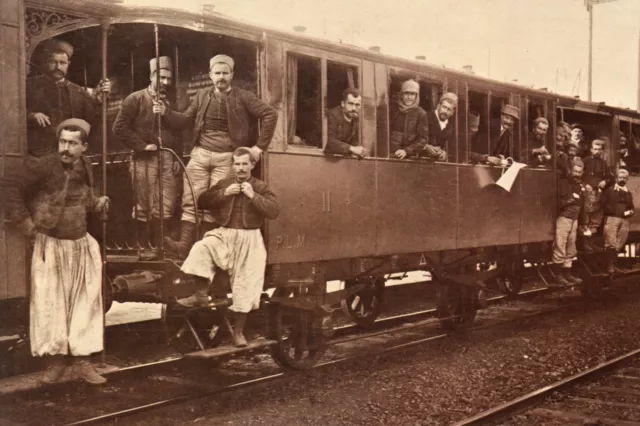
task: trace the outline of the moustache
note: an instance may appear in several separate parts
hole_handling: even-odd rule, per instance
[[[59,153],[61,157],[62,156],[71,156],[72,154],[68,151],[64,151]]]

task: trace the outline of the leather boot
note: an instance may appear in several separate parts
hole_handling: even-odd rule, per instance
[[[177,303],[181,305],[189,308],[200,307],[208,307],[210,302],[209,295],[209,280],[203,277],[191,276],[191,277],[197,288],[194,294],[186,298],[180,299],[177,300]]]
[[[108,382],[105,378],[96,372],[92,364],[87,360],[79,357],[75,359],[74,365],[77,376],[81,379],[88,383],[93,384],[102,384]]]
[[[64,357],[60,355],[56,355],[52,356],[47,356],[48,365],[42,376],[39,380],[42,384],[46,384],[48,385],[57,383],[63,376],[67,366],[66,361]]]
[[[607,273],[612,274],[616,273],[615,272],[615,261],[617,256],[617,252],[615,248],[606,248],[606,252],[605,253],[606,257],[606,261]]]
[[[579,278],[572,275],[571,271],[571,267],[567,267],[563,268],[564,278],[571,283],[573,285],[577,285],[582,284],[583,280]]]
[[[234,312],[235,319],[233,327],[234,331],[233,336],[233,342],[234,346],[239,347],[247,347],[248,343],[243,333],[244,328],[246,321],[247,313]]]
[[[140,227],[139,233],[139,242],[142,247],[139,253],[139,260],[144,261],[150,261],[158,259],[157,245],[155,240],[154,242],[154,233],[155,235],[158,219],[152,219],[148,222],[143,224],[146,226],[144,228]],[[144,236],[144,240],[140,236]]]
[[[562,287],[571,286],[572,284],[571,282],[567,280],[564,274],[562,264],[555,264],[554,267],[556,277],[556,281],[557,285]]]
[[[183,259],[186,258],[195,239],[195,223],[185,221],[181,221],[180,234],[180,239],[176,241],[168,237],[164,237],[164,248],[174,253]]]

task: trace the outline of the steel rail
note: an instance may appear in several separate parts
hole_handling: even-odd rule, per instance
[[[307,370],[284,371],[266,376],[248,380],[222,387],[192,394],[184,395],[109,413],[94,417],[66,424],[65,426],[71,426],[95,424],[108,420],[113,420],[124,416],[142,413],[150,409],[170,406],[184,402],[192,401],[271,381],[285,377],[303,374],[311,370],[316,370],[320,368],[341,364],[364,357],[361,352],[356,354],[319,363]],[[486,329],[528,319],[553,312],[589,303],[586,299],[576,303],[558,306],[492,323],[468,328],[471,331]],[[443,339],[455,333],[441,333],[435,335],[387,347],[363,355],[369,357],[401,350],[433,341]],[[387,334],[407,327],[399,327],[389,330],[384,333],[376,333],[373,335]],[[421,311],[421,314],[432,313],[433,310]],[[499,296],[493,299],[500,300],[507,296]],[[407,317],[413,314],[404,314],[397,317]],[[364,335],[360,339],[371,337],[371,335]],[[135,370],[132,366],[128,371]],[[537,289],[538,292],[547,289]],[[386,318],[378,321],[390,320]],[[151,363],[146,365],[155,365]]]
[[[640,354],[640,349],[636,349],[613,359],[602,363],[596,366],[549,385],[543,387],[512,400],[480,413],[474,416],[460,421],[453,424],[453,426],[460,426],[483,425],[492,424],[503,421],[528,409],[537,404],[548,397],[553,393],[569,388],[586,381],[590,381],[611,370],[631,360]]]

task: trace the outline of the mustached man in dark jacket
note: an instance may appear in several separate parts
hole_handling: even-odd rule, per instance
[[[227,55],[217,55],[210,59],[210,77],[213,82],[213,87],[200,90],[195,96],[187,110],[183,114],[191,120],[195,120],[193,147],[183,183],[185,189],[189,188],[189,176],[196,196],[194,198],[189,190],[184,191],[182,201],[181,233],[178,242],[165,236],[165,247],[182,257],[187,255],[190,246],[196,238],[195,231],[195,203],[200,195],[221,180],[232,176],[232,154],[238,147],[249,147],[257,162],[270,145],[277,123],[277,112],[251,92],[232,86],[231,82],[234,76],[235,61]],[[202,227],[206,230],[215,227],[215,219],[211,212],[205,210],[202,221]],[[259,119],[261,125],[259,136],[253,134]]]
[[[605,190],[601,198],[601,202],[605,217],[604,231],[605,245],[605,250],[607,258],[607,270],[610,274],[614,272],[614,266],[617,253],[622,250],[626,242],[629,230],[629,218],[633,216],[635,211],[632,194],[628,189],[626,185],[629,178],[629,172],[624,169],[619,169],[616,174],[616,183]]]
[[[248,312],[259,308],[260,298],[263,288],[267,254],[260,229],[266,219],[276,219],[279,214],[279,204],[275,194],[270,191],[265,183],[250,174],[256,162],[250,149],[242,147],[235,150],[233,154],[233,176],[222,180],[202,194],[198,201],[198,206],[215,211],[215,218],[220,227],[206,233],[203,239],[195,244],[181,268],[183,272],[192,276],[198,288],[195,294],[187,298],[178,300],[179,304],[189,307],[209,306],[208,288],[218,270],[229,271],[233,303],[229,309],[235,316],[233,340],[235,346],[247,346],[247,341],[242,333]]]

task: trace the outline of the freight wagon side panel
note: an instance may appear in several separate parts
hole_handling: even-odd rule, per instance
[[[525,170],[521,171],[519,176],[522,201],[520,236],[520,244],[537,242],[550,241],[554,240],[554,232],[556,216],[557,196],[557,172],[544,170]]]
[[[459,181],[458,192],[459,190],[458,248],[470,248],[503,245],[518,244],[520,240],[520,224],[523,198],[521,194],[521,185],[522,179],[519,175],[509,192],[495,184],[501,176],[502,172],[501,168],[482,166],[459,166],[458,171]]]
[[[627,184],[628,188],[632,193],[634,202],[635,212],[634,216],[630,220],[630,232],[640,232],[640,176],[630,176],[629,180]]]
[[[452,250],[456,248],[458,185],[456,164],[431,164],[408,161],[390,161],[380,160],[378,164],[378,200],[377,221],[378,247],[377,254],[381,255],[427,251]]]
[[[24,6],[22,0],[3,0],[0,9],[0,65],[0,99],[2,115],[0,122],[0,177],[21,167],[26,150],[25,95],[24,35]],[[27,294],[26,240],[6,221],[0,203],[0,300],[23,297]]]
[[[269,152],[268,185],[279,198],[281,209],[279,218],[268,222],[267,248],[269,255],[269,263],[284,263],[371,256],[375,254],[375,190],[375,161],[312,155],[303,155]]]

